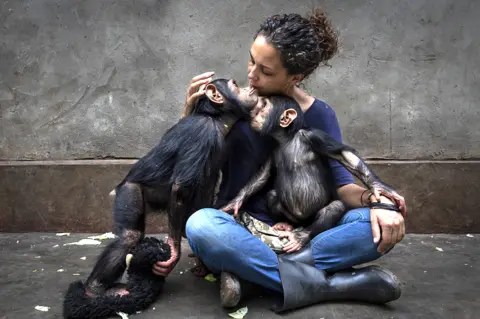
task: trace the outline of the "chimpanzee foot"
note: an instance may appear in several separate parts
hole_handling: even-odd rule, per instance
[[[87,289],[85,291],[85,295],[89,297],[93,297],[96,295],[94,293]]]
[[[279,222],[272,226],[273,229],[280,231],[291,231],[293,230],[293,226],[287,223],[283,222]]]
[[[87,296],[92,297],[96,295],[103,295],[108,289],[109,288],[104,285],[103,285],[97,281],[93,281],[91,284],[86,286],[85,288],[85,292]]]
[[[203,265],[199,265],[195,266],[190,270],[195,276],[200,277],[204,277],[210,273],[207,267],[202,264]]]
[[[204,277],[211,272],[208,268],[199,257],[192,253],[193,254],[189,254],[188,257],[193,258],[194,258],[194,262],[195,266],[190,269],[190,273],[191,271],[195,276],[200,277]]]
[[[129,294],[129,292],[124,284],[119,284],[118,287],[114,287],[110,289],[106,292],[106,295],[115,296],[124,296]]]

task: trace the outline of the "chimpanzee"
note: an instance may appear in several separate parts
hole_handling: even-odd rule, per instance
[[[125,256],[135,248],[144,236],[147,207],[157,211],[166,211],[168,215],[169,235],[167,242],[170,247],[170,258],[167,262],[175,266],[181,256],[180,245],[182,236],[185,237],[185,223],[189,216],[199,209],[212,206],[215,188],[224,156],[224,138],[229,129],[229,125],[241,118],[249,119],[251,110],[256,106],[258,99],[257,91],[250,88],[239,88],[234,80],[215,79],[206,86],[204,95],[196,102],[193,112],[167,130],[157,145],[135,163],[121,183],[116,186],[113,211],[114,232],[117,236],[100,255],[86,283],[87,290],[94,294],[100,294],[125,272]]]
[[[251,127],[262,134],[271,136],[277,141],[278,145],[273,155],[260,170],[229,204],[221,209],[226,212],[233,211],[236,216],[242,203],[251,195],[262,189],[270,177],[273,169],[275,177],[273,187],[266,195],[268,208],[272,215],[278,220],[286,218],[290,223],[277,223],[274,228],[280,230],[292,230],[292,225],[304,226],[305,231],[295,232],[295,238],[299,245],[298,249],[302,248],[316,235],[332,227],[341,219],[348,209],[346,204],[339,199],[334,182],[333,175],[328,162],[331,159],[337,160],[364,183],[377,199],[382,194],[395,200],[399,196],[393,188],[382,182],[356,153],[354,149],[335,140],[320,130],[308,128],[304,120],[302,111],[296,101],[286,96],[273,96],[268,98],[260,96],[256,115],[252,116]],[[372,205],[393,210],[400,210],[394,205],[379,203],[372,203]]]

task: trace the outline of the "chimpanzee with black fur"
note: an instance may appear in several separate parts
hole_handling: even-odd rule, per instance
[[[113,216],[114,232],[117,237],[102,252],[85,284],[87,294],[101,296],[124,272],[126,267],[125,260],[126,255],[132,252],[145,235],[145,217],[148,209],[167,212],[169,228],[167,243],[170,247],[170,258],[166,261],[171,267],[175,266],[181,256],[180,246],[181,238],[185,236],[185,224],[190,215],[202,208],[213,206],[215,188],[225,154],[225,146],[224,139],[231,125],[240,118],[249,119],[250,113],[257,103],[258,97],[256,90],[249,88],[239,88],[234,80],[217,79],[210,82],[205,89],[205,93],[195,104],[192,114],[185,117],[167,131],[155,147],[135,163],[121,183],[115,189]]]
[[[270,177],[273,168],[275,177],[273,189],[268,192],[267,197],[268,209],[277,220],[288,220],[289,224],[281,222],[274,225],[274,229],[291,231],[293,226],[303,226],[307,230],[294,233],[297,244],[291,252],[301,249],[313,238],[320,233],[333,227],[344,215],[348,209],[346,204],[339,199],[328,160],[333,159],[338,161],[360,180],[378,198],[382,194],[395,200],[399,196],[394,189],[381,181],[358,155],[354,149],[332,138],[320,130],[307,127],[303,117],[303,113],[296,101],[286,96],[274,96],[267,98],[261,96],[257,110],[256,115],[252,117],[251,126],[254,130],[272,137],[278,142],[278,146],[273,155],[266,163],[261,170],[239,193],[229,204],[221,209],[226,212],[234,211],[236,216],[243,202],[251,195],[262,189]],[[398,208],[392,205],[375,203],[383,208],[398,210]]]
[[[87,296],[85,287],[82,281],[76,281],[70,284],[63,303],[64,312],[63,314],[65,319],[95,319],[106,318],[110,316],[114,316],[119,312],[131,314],[144,310],[150,306],[156,300],[163,290],[165,281],[165,277],[155,275],[152,271],[153,265],[158,261],[167,261],[170,257],[170,246],[163,241],[153,237],[145,237],[132,252],[131,256],[127,255],[126,262],[128,267],[127,272],[127,284],[115,283],[103,294],[98,296]]]

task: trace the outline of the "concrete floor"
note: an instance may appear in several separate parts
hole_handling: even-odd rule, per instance
[[[360,318],[478,318],[480,311],[480,275],[478,277],[480,248],[479,243],[480,234],[467,235],[409,235],[387,256],[379,260],[377,264],[388,267],[395,272],[403,284],[403,293],[401,298],[387,306],[378,306],[350,303],[328,303],[314,306],[281,316],[272,313],[269,308],[273,300],[265,295],[248,299],[240,306],[248,306],[249,311],[245,318]],[[41,233],[11,234],[0,234],[0,265],[2,272],[0,279],[0,319],[45,318],[61,318],[62,300],[66,288],[71,281],[86,278],[96,257],[105,245],[105,240],[99,246],[63,246],[63,244],[86,238],[91,234],[74,234],[64,237]],[[192,260],[186,256],[191,251],[186,243],[184,253],[181,261],[169,278],[164,295],[147,311],[129,317],[135,318],[229,318],[228,311],[222,309],[219,304],[218,282],[212,283],[204,279],[195,277],[188,270],[193,264]],[[51,307],[47,313],[35,309],[36,305]]]

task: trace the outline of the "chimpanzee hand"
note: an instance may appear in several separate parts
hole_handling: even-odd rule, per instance
[[[285,252],[290,253],[297,251],[301,249],[306,246],[309,241],[309,237],[308,232],[302,231],[296,232],[286,231],[282,231],[279,235],[280,238],[288,238],[289,243],[284,246],[283,249]]]
[[[183,116],[182,117],[188,116],[191,113],[193,106],[198,98],[205,93],[204,87],[212,80],[213,72],[207,72],[196,76],[191,79],[190,85],[187,91],[186,100]]]
[[[293,230],[293,226],[285,222],[279,222],[272,226],[273,229],[280,231],[291,231]]]
[[[159,261],[154,264],[153,268],[153,272],[155,275],[167,277],[170,273],[175,267],[179,260],[181,255],[180,246],[180,244],[175,244],[173,239],[170,236],[167,241],[168,245],[170,246],[171,252],[171,256],[169,260],[165,261]]]
[[[384,184],[379,181],[375,181],[372,186],[371,189],[377,201],[380,201],[380,196],[382,195],[388,198],[394,202],[398,206],[403,217],[406,217],[406,206],[404,197],[400,196],[393,188]]]
[[[236,217],[238,216],[238,212],[243,203],[243,201],[241,200],[235,199],[227,205],[220,209],[222,211],[226,213],[231,214],[232,209],[233,211],[233,216]]]

